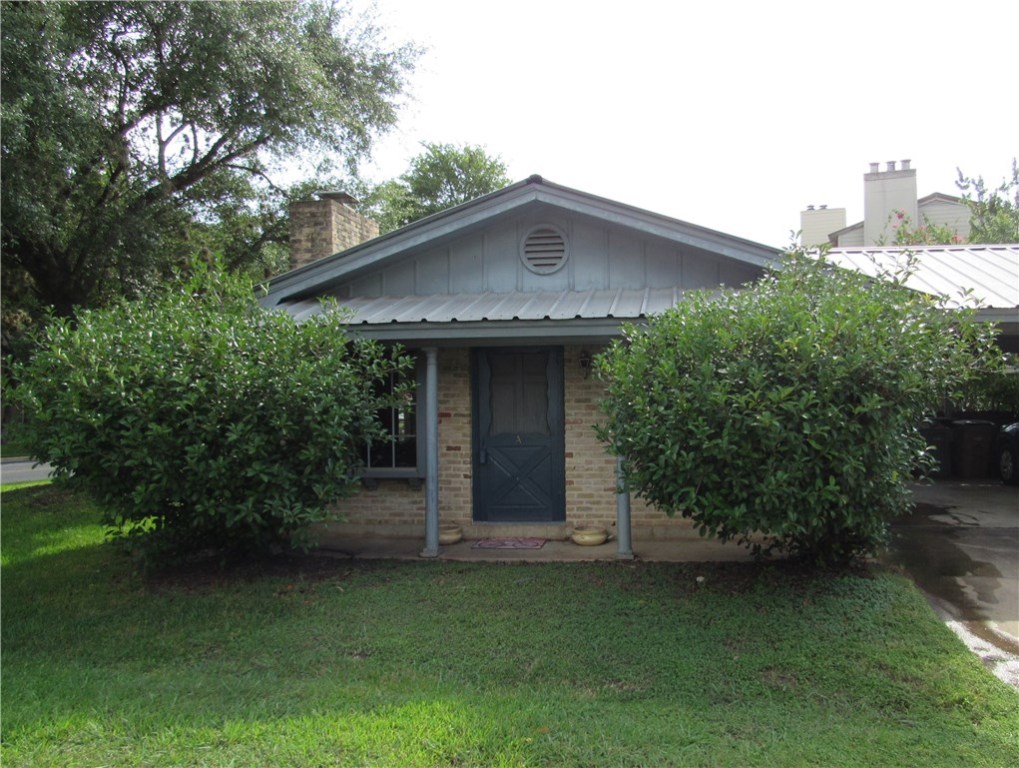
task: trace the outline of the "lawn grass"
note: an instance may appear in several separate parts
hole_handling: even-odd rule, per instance
[[[629,563],[510,565],[433,562],[350,562],[312,558],[230,569],[184,568],[174,574],[145,578],[116,549],[102,544],[97,508],[57,486],[45,484],[2,492],[2,760],[5,766],[919,766],[1015,766],[1019,705],[1015,691],[995,679],[938,620],[908,581],[888,572],[810,576],[782,566]]]

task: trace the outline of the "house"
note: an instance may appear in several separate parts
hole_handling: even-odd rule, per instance
[[[321,298],[330,297],[352,312],[351,332],[383,341],[400,343],[418,356],[416,408],[383,416],[395,439],[391,445],[366,451],[365,489],[343,503],[344,524],[352,532],[380,535],[425,535],[424,556],[437,556],[439,519],[459,522],[468,538],[495,536],[565,538],[575,524],[615,526],[620,557],[631,557],[631,527],[652,538],[690,535],[689,521],[671,519],[618,491],[616,460],[594,436],[602,385],[591,373],[591,357],[620,335],[621,325],[667,309],[682,300],[685,291],[741,285],[756,279],[780,256],[780,250],[531,177],[504,189],[360,243],[372,231],[342,194],[328,193],[293,210],[295,268],[271,282],[263,305],[288,312],[300,321],[322,311]]]
[[[928,223],[946,227],[957,234],[962,242],[968,238],[970,229],[970,209],[962,198],[937,192],[921,198],[917,197],[917,173],[907,158],[900,162],[890,160],[882,171],[879,163],[871,163],[869,172],[864,175],[864,220],[847,226],[846,221],[846,209],[812,205],[800,213],[800,242],[806,247],[829,245],[836,248],[876,246],[895,242],[895,227],[901,213],[914,229]]]

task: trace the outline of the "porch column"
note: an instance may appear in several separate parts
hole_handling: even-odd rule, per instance
[[[426,357],[425,395],[424,415],[425,431],[426,475],[425,479],[426,495],[425,546],[421,553],[421,557],[437,557],[439,553],[438,453],[438,389],[437,348],[428,347],[424,349]]]
[[[622,458],[617,456],[616,469],[617,495],[617,559],[634,559],[631,540],[631,520],[630,497],[629,491],[625,484],[622,469]]]

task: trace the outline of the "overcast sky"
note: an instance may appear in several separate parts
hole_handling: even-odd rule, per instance
[[[909,158],[917,171],[919,196],[935,192],[957,194],[955,168],[999,184],[1019,152],[1019,100],[1017,96],[1019,5],[1015,0],[840,2],[738,2],[519,0],[498,3],[464,0],[376,0],[379,21],[394,42],[411,40],[425,47],[398,128],[377,145],[375,164],[363,169],[376,182],[402,174],[423,141],[478,144],[505,162],[514,181],[536,173],[553,182],[770,245],[786,246],[807,204],[847,208],[849,224],[862,219],[864,174],[872,163]]]

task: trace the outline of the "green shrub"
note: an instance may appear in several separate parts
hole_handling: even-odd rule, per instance
[[[974,322],[971,312],[942,312],[936,300],[904,289],[897,280],[873,281],[800,254],[791,254],[782,266],[745,290],[695,294],[643,327],[632,326],[596,363],[608,387],[602,406],[607,418],[598,435],[624,459],[629,488],[666,513],[691,518],[702,534],[750,544],[759,553],[782,551],[827,562],[845,561],[876,549],[885,537],[888,521],[908,509],[907,483],[926,447],[916,428],[923,415],[934,410],[944,394],[953,392],[980,360],[994,355],[990,330]]]
[[[955,405],[957,411],[968,412],[995,412],[1011,420],[1019,419],[1019,363],[1019,356],[1012,352],[1010,363],[1000,370],[991,370],[982,372],[967,384]]]
[[[342,313],[329,310],[298,326],[288,314],[262,310],[249,287],[204,268],[193,278],[151,299],[80,313],[76,322],[51,321],[32,360],[14,368],[14,396],[33,415],[25,429],[34,458],[54,464],[57,474],[88,490],[109,511],[111,534],[138,536],[147,553],[159,556],[211,547],[265,551],[292,540],[353,486],[366,439],[384,439],[376,413],[402,394],[386,395],[379,385],[393,371],[407,371],[408,358],[387,353],[379,344],[347,337]]]

